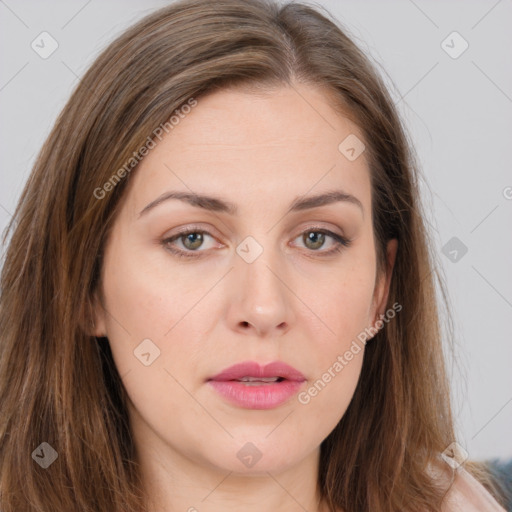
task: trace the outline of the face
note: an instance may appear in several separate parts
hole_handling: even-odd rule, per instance
[[[384,311],[391,274],[378,276],[372,224],[370,176],[364,151],[357,157],[341,143],[350,135],[363,139],[358,127],[332,110],[328,97],[318,89],[302,85],[257,96],[237,90],[223,90],[198,99],[197,105],[147,154],[133,175],[106,246],[102,275],[102,305],[96,304],[95,335],[106,335],[130,401],[129,412],[136,440],[151,446],[156,455],[224,470],[251,473],[284,470],[314,453],[343,416],[352,397],[360,374],[365,345],[353,343]],[[171,192],[215,197],[192,204],[184,199],[164,197]],[[334,201],[310,200],[329,192]],[[389,245],[388,259],[393,264],[396,245]],[[224,370],[241,363],[252,363],[223,374]]]

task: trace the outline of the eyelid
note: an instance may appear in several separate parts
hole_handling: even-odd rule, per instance
[[[322,231],[331,232],[337,236],[347,239],[349,238],[345,235],[342,229],[338,227],[332,227],[332,222],[330,226],[323,226],[320,224],[326,224],[321,221],[317,222],[313,221],[306,225],[302,225],[299,229],[297,235],[295,235],[295,238],[301,234],[308,231]]]
[[[190,233],[203,233],[207,234],[213,238],[220,239],[222,237],[215,228],[210,225],[206,225],[206,226],[198,224],[188,224],[188,225],[177,228],[170,234],[163,237],[163,241],[175,238],[179,238],[179,236],[184,236]]]

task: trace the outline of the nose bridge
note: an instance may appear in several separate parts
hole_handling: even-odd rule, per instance
[[[232,275],[232,283],[236,290],[233,295],[232,312],[236,315],[232,319],[238,325],[251,326],[262,334],[290,323],[290,317],[289,290],[287,289],[281,256],[271,242],[271,235],[264,236],[262,234],[259,238],[261,242],[250,236],[245,239],[238,245],[234,271]]]

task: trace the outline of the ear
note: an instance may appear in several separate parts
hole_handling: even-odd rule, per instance
[[[380,319],[381,315],[385,315],[385,310],[389,294],[391,279],[396,258],[398,243],[397,239],[393,239],[388,242],[386,250],[386,266],[384,271],[377,278],[374,291],[372,312],[373,318],[372,325],[375,325],[376,321]]]
[[[86,308],[87,311],[81,321],[82,328],[90,337],[107,337],[105,310],[98,292],[94,292],[93,296]]]

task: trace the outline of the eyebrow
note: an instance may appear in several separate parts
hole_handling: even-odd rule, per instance
[[[238,207],[233,203],[220,198],[197,193],[187,192],[170,191],[164,193],[144,207],[139,214],[139,218],[157,206],[169,200],[179,200],[187,203],[193,206],[214,212],[227,213],[231,215],[237,215],[238,211]],[[364,215],[364,209],[361,201],[354,196],[341,190],[333,190],[320,194],[307,197],[299,196],[292,202],[288,211],[291,212],[301,211],[339,202],[344,202],[358,206]]]

